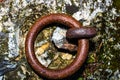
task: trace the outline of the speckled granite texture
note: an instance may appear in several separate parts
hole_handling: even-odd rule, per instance
[[[64,13],[68,14],[72,16],[82,23],[84,27],[85,26],[89,25],[97,28],[97,36],[92,39],[90,39],[90,45],[89,54],[87,59],[85,63],[80,70],[70,77],[63,80],[120,80],[120,9],[119,4],[120,6],[120,0],[5,0],[2,2],[0,2],[0,80],[44,80],[42,77],[37,75],[31,68],[27,62],[25,55],[25,41],[26,35],[28,31],[35,21],[42,16],[51,13]],[[39,34],[35,44],[35,47],[36,55],[40,62],[45,66],[52,69],[64,68],[65,66],[70,64],[73,60],[75,56],[76,53],[63,52],[57,51],[53,44],[52,43],[51,38],[53,37],[53,33],[57,26],[53,26],[53,27],[46,28]]]

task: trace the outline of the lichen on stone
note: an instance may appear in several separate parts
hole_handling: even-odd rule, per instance
[[[72,16],[83,24],[83,26],[89,25],[97,28],[97,36],[92,39],[90,39],[90,47],[88,57],[82,68],[80,68],[81,72],[76,72],[80,75],[74,74],[75,75],[74,79],[83,80],[90,80],[88,79],[97,80],[119,80],[120,78],[120,53],[120,33],[119,35],[120,29],[120,15],[119,0],[4,0],[0,5],[0,58],[2,58],[1,62],[2,64],[5,60],[9,62],[4,62],[7,63],[12,63],[9,65],[16,65],[15,69],[10,69],[6,68],[7,64],[2,65],[6,67],[2,68],[0,64],[0,73],[2,73],[1,77],[0,75],[0,80],[11,80],[9,79],[18,80],[44,80],[36,74],[35,73],[27,62],[25,55],[25,39],[28,32],[30,28],[34,23],[37,19],[44,15],[51,13],[66,13]],[[52,69],[59,69],[63,68],[68,65],[74,60],[75,57],[76,56],[65,52],[59,52],[52,41],[51,42],[52,35],[57,26],[48,26],[48,28],[43,29],[43,30],[37,37],[37,39],[35,45],[35,51],[38,51],[39,56],[43,55],[42,59],[43,58],[41,62],[45,66]],[[41,51],[41,47],[43,49],[43,53],[39,53],[39,48]],[[3,73],[5,70],[10,72],[7,72]]]

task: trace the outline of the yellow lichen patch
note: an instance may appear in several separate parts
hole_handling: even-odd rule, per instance
[[[72,55],[67,53],[61,53],[61,58],[65,60],[65,59],[68,60],[72,59]]]
[[[71,62],[72,64],[73,59],[74,60],[71,54],[65,53],[60,53],[60,55],[55,59],[54,59],[48,67],[48,68],[53,69],[62,69],[69,65]]]
[[[37,49],[35,53],[39,56],[45,52],[46,49],[47,51],[48,47],[49,49],[50,43],[48,42],[44,44]]]
[[[23,72],[23,74],[26,74],[27,70],[24,66],[21,66],[21,68]]]
[[[48,28],[42,31],[44,36],[44,38],[48,40],[50,37],[53,31],[53,28]]]
[[[48,68],[53,69],[59,69],[59,67],[60,67],[62,63],[62,60],[59,56],[58,58],[52,61],[52,62],[48,67]]]
[[[53,59],[54,60],[56,60],[59,56],[58,52],[57,55],[56,53]]]

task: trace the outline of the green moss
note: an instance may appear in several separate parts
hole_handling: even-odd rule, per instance
[[[0,39],[1,40],[0,42],[0,55],[4,55],[5,52],[8,52],[8,45],[7,41],[8,43],[8,38],[2,39],[4,40]]]
[[[113,6],[117,8],[119,11],[120,7],[120,0],[113,0]]]

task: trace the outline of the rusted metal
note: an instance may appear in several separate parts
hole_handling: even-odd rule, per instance
[[[47,78],[52,79],[61,79],[69,76],[73,74],[79,69],[80,69],[80,68],[85,61],[88,53],[89,43],[88,39],[78,39],[78,45],[76,57],[71,64],[66,67],[62,69],[59,69],[55,70],[44,67],[38,60],[35,55],[34,46],[35,41],[37,36],[42,29],[46,26],[50,24],[59,23],[57,24],[62,24],[70,28],[76,28],[80,29],[82,25],[76,20],[72,17],[66,14],[54,13],[55,14],[50,14],[42,17],[36,21],[32,27],[30,29],[26,37],[25,47],[26,57],[28,62],[35,71],[36,72],[40,75]],[[67,33],[73,34],[71,32],[71,31]],[[74,30],[75,32],[77,31],[75,30]],[[76,36],[76,33],[75,34]]]
[[[3,2],[5,0],[0,0],[0,2]]]
[[[72,28],[67,31],[66,36],[68,38],[90,38],[94,37],[97,33],[96,34],[96,29],[92,27],[82,27],[80,28]]]

